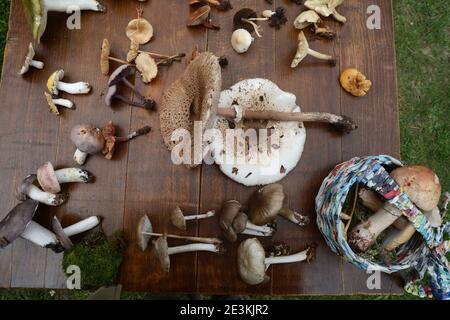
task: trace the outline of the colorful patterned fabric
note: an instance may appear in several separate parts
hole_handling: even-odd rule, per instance
[[[450,299],[450,272],[448,262],[445,255],[449,248],[449,243],[443,240],[444,234],[450,232],[450,226],[446,224],[438,228],[433,228],[421,211],[417,208],[389,174],[387,170],[404,165],[393,157],[383,155],[352,159],[336,166],[324,181],[316,198],[317,224],[327,243],[333,251],[351,263],[363,269],[378,270],[386,273],[390,273],[413,269],[415,270],[416,277],[407,279],[405,287],[406,291],[423,297],[428,296],[430,292],[438,299]],[[386,201],[397,207],[413,224],[422,237],[415,238],[399,248],[397,254],[398,258],[394,264],[386,265],[380,262],[370,261],[360,256],[352,250],[348,244],[344,235],[344,225],[340,217],[341,212],[349,191],[355,183],[362,184],[375,191],[386,199]],[[424,287],[419,283],[426,275],[429,280],[429,287]]]

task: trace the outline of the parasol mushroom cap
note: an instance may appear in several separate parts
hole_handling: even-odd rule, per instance
[[[60,192],[61,191],[60,182],[59,184],[53,165],[49,162],[47,162],[37,169],[37,179],[42,189],[47,192],[56,194]]]
[[[239,245],[238,250],[238,265],[239,273],[242,279],[247,283],[251,285],[255,285],[269,281],[270,279],[266,274],[265,251],[262,245],[259,240],[255,238],[251,238],[244,241]]]
[[[319,15],[313,10],[308,10],[303,12],[299,15],[297,17],[294,21],[294,27],[297,29],[303,29],[311,25],[312,24],[316,24],[321,22],[321,19]]]
[[[145,213],[139,221],[137,227],[137,234],[136,232],[138,246],[143,252],[147,249],[151,236],[145,233],[153,233],[153,228],[150,220],[146,214]]]
[[[400,167],[392,171],[390,174],[397,183],[401,187],[402,191],[406,193],[414,204],[420,209],[426,211],[430,211],[437,207],[441,196],[441,187],[438,176],[429,168],[422,166],[415,165],[411,166]]]
[[[232,34],[231,41],[231,45],[234,50],[238,53],[243,53],[247,52],[254,40],[254,39],[249,32],[245,29],[236,29]]]
[[[94,154],[99,152],[103,149],[105,142],[101,130],[91,125],[77,125],[73,127],[70,137],[72,141],[80,151],[89,154]]]
[[[155,61],[149,54],[145,53],[141,53],[136,57],[135,62],[136,66],[140,73],[141,73],[142,81],[147,84],[149,83],[157,76],[158,72],[158,67]]]
[[[235,135],[247,145],[243,148],[234,148],[234,144],[227,144],[212,142],[211,146],[215,162],[220,166],[220,170],[227,176],[237,182],[247,186],[264,185],[276,182],[284,178],[289,172],[295,168],[302,154],[306,138],[306,131],[303,123],[286,121],[263,121],[259,122],[243,121],[230,125],[230,121],[219,116],[214,127],[222,132],[222,137],[226,137],[226,133],[230,128],[243,129],[235,131]],[[237,104],[242,110],[265,111],[300,112],[300,108],[296,103],[295,95],[283,91],[275,84],[269,80],[256,78],[241,81],[221,93],[219,103],[219,108],[232,108]],[[267,144],[260,141],[246,141],[245,131],[253,127],[277,131],[279,138],[267,136]],[[261,144],[268,147],[260,153],[258,148]]]
[[[350,93],[354,96],[360,97],[365,96],[370,89],[372,84],[372,82],[366,78],[367,77],[355,68],[348,68],[343,71],[340,76],[340,83],[344,90]]]
[[[0,223],[0,248],[4,248],[18,238],[25,230],[27,226],[32,220],[39,205],[39,202],[31,199],[28,199],[20,203],[13,208]]]
[[[170,151],[179,142],[172,140],[172,134],[178,129],[185,129],[194,137],[194,121],[202,121],[203,130],[211,129],[214,123],[220,94],[222,81],[221,76],[221,68],[217,57],[210,52],[205,52],[198,55],[187,67],[183,75],[170,86],[165,92],[162,100],[160,116],[160,123],[162,136],[165,144]],[[190,165],[194,167],[193,161]]]
[[[170,260],[168,248],[167,236],[163,235],[153,242],[154,252],[158,259],[160,263],[162,269],[167,273],[170,271]]]
[[[101,73],[104,75],[108,75],[109,73],[110,65],[109,61],[110,51],[110,45],[109,40],[105,38],[102,43],[101,54],[100,61]]]
[[[127,26],[126,30],[126,34],[128,38],[131,42],[137,43],[141,45],[148,43],[152,39],[153,35],[153,28],[149,21],[144,18],[140,17],[139,18],[131,20]]]
[[[249,202],[248,217],[251,222],[257,225],[263,225],[267,224],[272,223],[277,216],[279,212],[282,208],[285,195],[283,191],[283,185],[275,183],[263,187],[253,194],[253,195]]]

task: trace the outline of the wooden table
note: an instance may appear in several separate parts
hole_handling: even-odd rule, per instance
[[[279,231],[272,241],[286,241],[294,251],[302,249],[310,242],[318,242],[317,259],[311,264],[278,265],[269,269],[272,281],[262,286],[248,286],[239,279],[235,262],[237,245],[228,245],[227,255],[219,256],[206,253],[177,255],[173,257],[170,275],[164,275],[150,250],[142,254],[134,243],[136,223],[142,214],[149,214],[156,230],[164,230],[169,210],[177,205],[192,213],[221,208],[223,201],[234,198],[244,203],[255,189],[239,185],[222,175],[216,166],[205,165],[194,170],[172,164],[159,132],[159,117],[157,113],[119,105],[111,109],[105,106],[102,96],[108,78],[101,75],[98,62],[102,38],[109,37],[114,57],[125,57],[129,43],[123,31],[129,20],[136,16],[136,1],[102,1],[109,7],[106,14],[83,12],[81,30],[67,30],[65,14],[50,14],[48,27],[36,54],[47,63],[44,71],[33,70],[23,77],[17,75],[31,37],[19,0],[13,0],[0,92],[2,115],[0,119],[0,160],[2,217],[15,205],[14,190],[24,177],[49,160],[58,167],[72,166],[74,147],[69,139],[69,131],[75,124],[89,122],[100,127],[110,119],[121,128],[121,134],[149,123],[154,129],[149,136],[118,147],[114,160],[108,161],[99,156],[90,156],[85,167],[97,177],[96,183],[89,185],[72,185],[63,187],[70,193],[70,200],[60,208],[42,208],[37,219],[47,226],[53,214],[61,218],[67,214],[105,216],[104,227],[109,234],[123,227],[130,241],[125,254],[120,280],[126,290],[158,292],[194,292],[224,294],[335,294],[401,292],[399,285],[388,276],[383,276],[381,290],[368,290],[366,284],[367,274],[342,260],[326,246],[315,224],[314,199],[322,180],[336,164],[352,157],[373,154],[388,154],[399,157],[399,140],[396,75],[391,0],[347,0],[338,10],[349,19],[345,26],[326,19],[339,36],[333,41],[311,41],[311,48],[339,57],[337,67],[331,67],[308,57],[296,70],[288,67],[296,49],[298,32],[292,27],[293,20],[303,9],[289,1],[274,0],[273,8],[282,5],[287,9],[289,23],[278,32],[263,23],[263,38],[256,40],[247,54],[237,55],[229,44],[232,27],[232,16],[237,9],[248,6],[259,12],[271,6],[262,0],[233,0],[234,9],[225,13],[213,10],[212,19],[221,26],[221,31],[211,31],[201,28],[186,28],[185,23],[189,10],[185,0],[152,0],[144,4],[145,14],[155,28],[155,38],[144,48],[163,53],[190,52],[194,45],[229,59],[229,65],[223,72],[224,89],[242,79],[257,77],[268,78],[285,90],[295,94],[304,111],[320,111],[344,114],[353,118],[359,125],[357,132],[342,136],[322,125],[307,125],[307,139],[303,156],[297,168],[282,181],[287,194],[289,207],[311,216],[313,224],[303,229],[281,220],[279,224]],[[0,287],[17,287],[65,288],[65,278],[61,268],[61,256],[20,239],[0,252]],[[61,118],[48,113],[43,93],[48,75],[58,68],[64,68],[68,81],[89,81],[95,88],[89,96],[71,96],[77,106],[77,111],[62,111]],[[365,98],[355,98],[342,91],[338,82],[340,71],[347,67],[357,67],[374,82],[370,92]],[[144,86],[138,78],[135,85],[160,102],[164,89],[181,74],[185,66],[182,62],[162,71],[150,86]],[[189,224],[186,235],[214,236],[220,233],[217,221],[213,219]],[[370,30],[366,27],[367,7],[374,4],[381,8],[381,30]],[[167,231],[178,232],[169,226]]]

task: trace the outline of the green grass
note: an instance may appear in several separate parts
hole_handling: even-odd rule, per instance
[[[450,51],[450,11],[447,0],[422,1],[412,0],[394,0],[395,29],[397,54],[401,140],[401,151],[402,159],[410,163],[422,164],[433,168],[439,176],[444,190],[450,190],[450,127]],[[26,290],[12,289],[10,290],[0,290],[0,300],[5,299],[78,299],[87,297],[90,292],[56,291],[52,296],[49,290],[40,289],[36,290]],[[0,52],[3,52],[7,28],[10,1],[0,0]],[[412,299],[408,294],[403,296],[330,296],[326,299]],[[146,297],[142,294],[125,294],[124,298],[134,299]],[[316,299],[325,297],[298,297],[302,299]],[[4,57],[1,53],[0,60]]]

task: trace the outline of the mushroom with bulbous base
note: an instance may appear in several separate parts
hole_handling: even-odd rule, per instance
[[[314,258],[315,252],[314,247],[311,247],[305,250],[292,255],[284,256],[267,257],[264,249],[260,242],[255,237],[244,241],[239,245],[237,262],[240,276],[243,281],[250,285],[257,285],[266,282],[270,280],[269,276],[267,276],[266,271],[271,265],[276,264],[290,263],[306,261],[309,262]]]
[[[41,187],[44,191],[56,194],[60,192],[61,188],[60,184],[71,183],[89,183],[93,181],[93,175],[88,171],[83,169],[77,168],[64,168],[55,170],[53,166],[49,161],[44,164],[37,171],[37,179]]]
[[[154,251],[157,257],[160,262],[161,267],[167,274],[170,270],[170,255],[182,253],[194,252],[203,251],[221,254],[225,252],[224,248],[221,244],[196,243],[185,245],[173,247],[169,247],[167,241],[167,236],[163,235],[153,242]]]
[[[151,222],[147,215],[144,214],[139,221],[137,227],[136,233],[138,245],[141,250],[145,251],[152,236],[153,237],[158,237],[163,236],[163,233],[156,233],[153,231],[153,227]],[[187,236],[168,234],[164,234],[167,238],[179,239],[183,240],[192,241],[210,244],[221,244],[222,242],[219,238],[201,237]]]
[[[17,198],[22,201],[28,199],[32,199],[49,206],[58,206],[64,203],[68,198],[68,194],[59,193],[55,194],[48,192],[43,191],[34,184],[37,179],[37,174],[33,174],[28,176],[23,180],[21,184],[17,189]]]
[[[187,229],[186,222],[188,221],[192,221],[209,218],[215,216],[215,211],[213,210],[207,212],[203,214],[195,215],[184,215],[182,210],[177,206],[171,211],[170,218],[171,221],[174,226],[181,230],[185,230]]]

